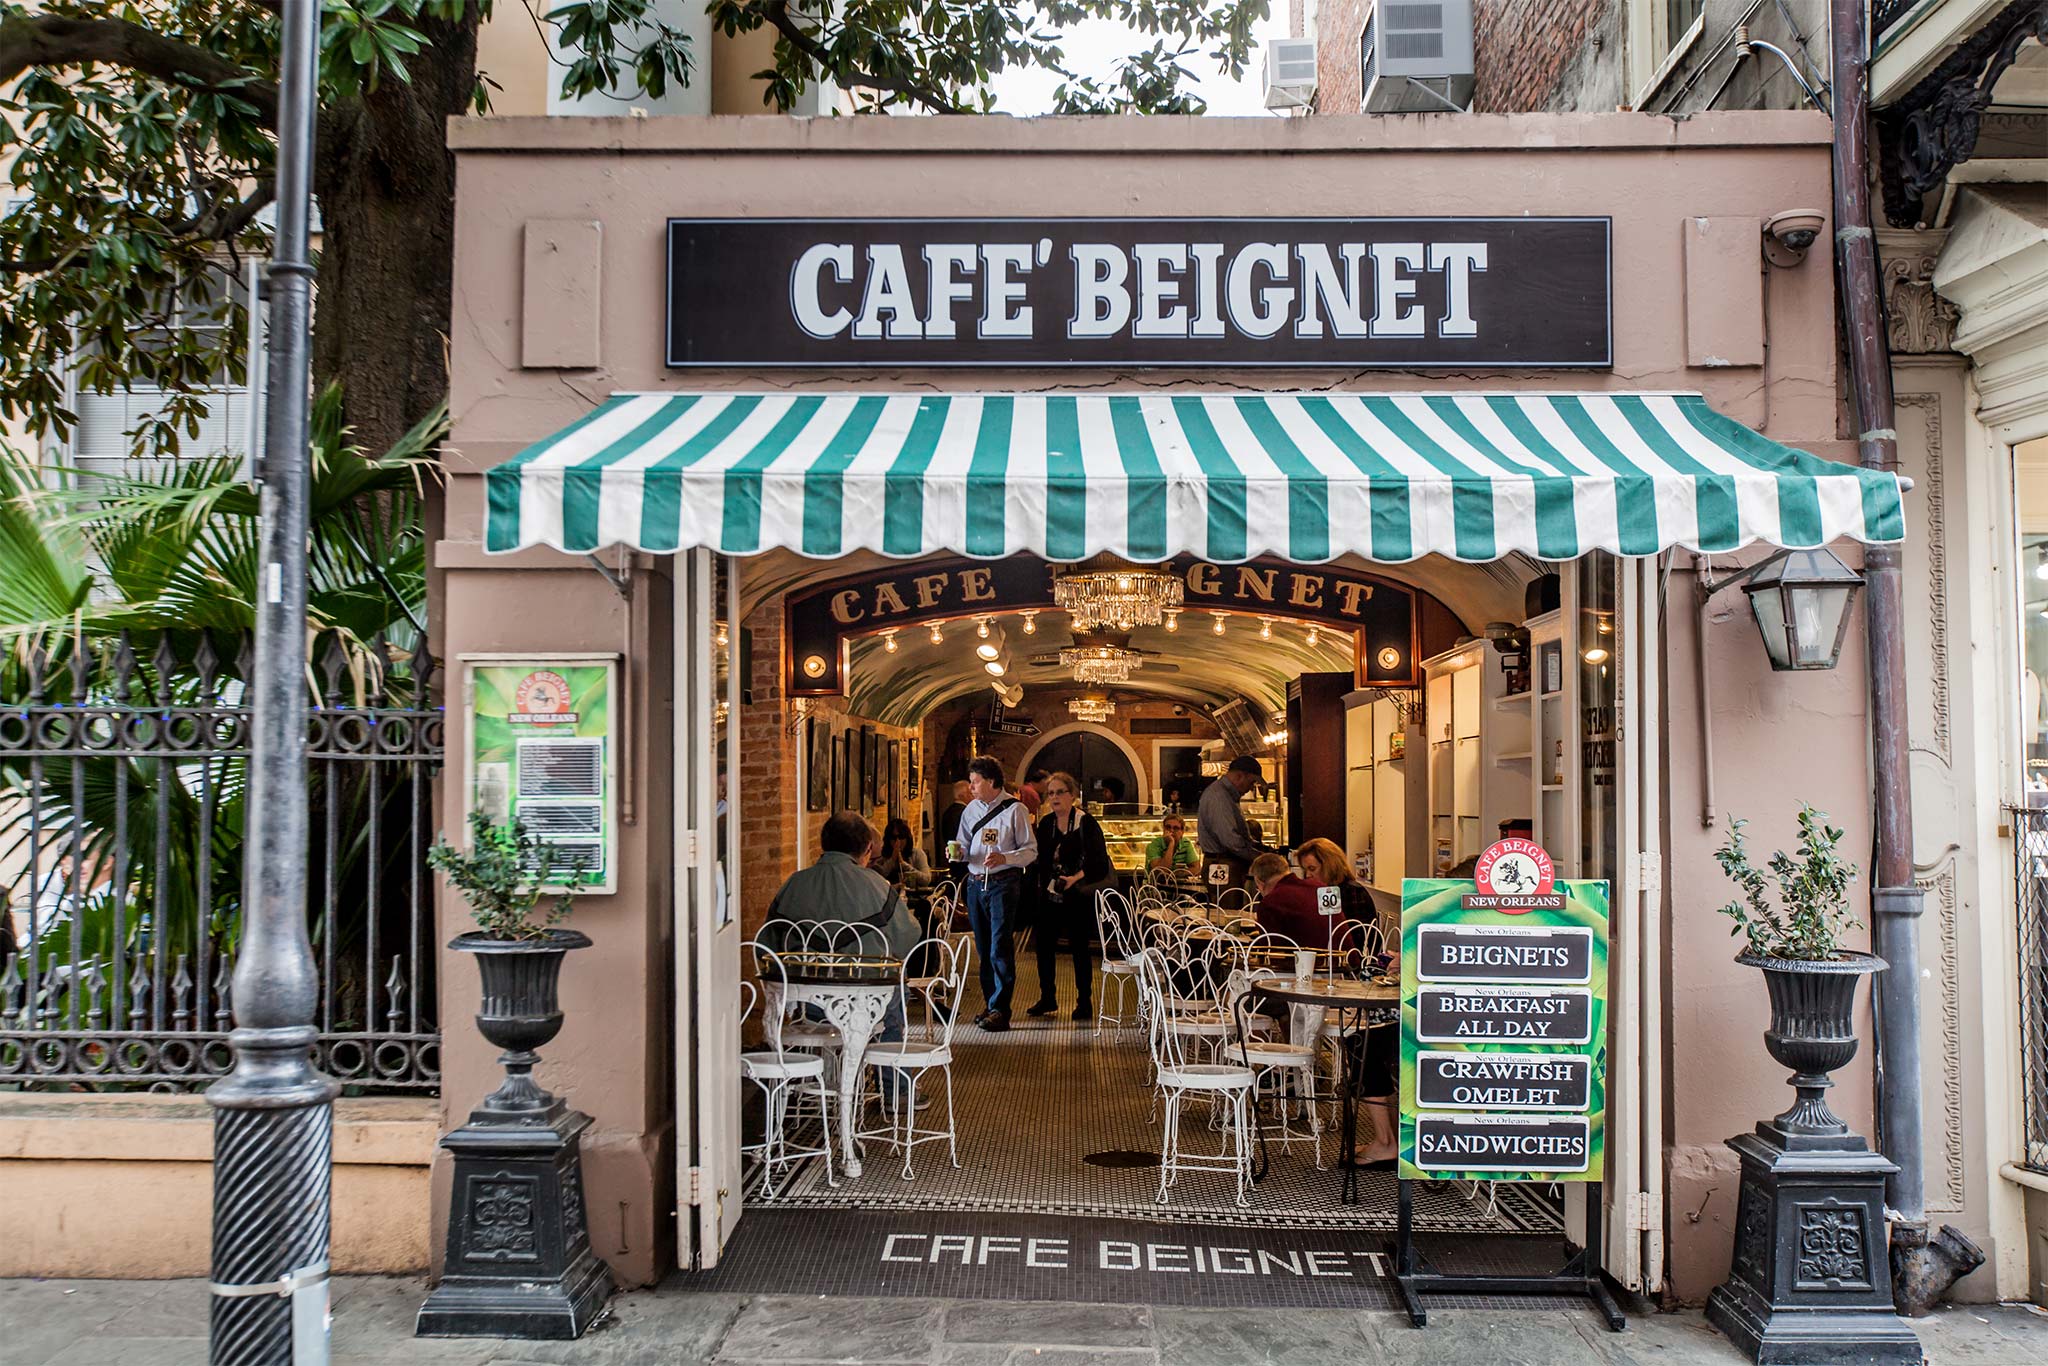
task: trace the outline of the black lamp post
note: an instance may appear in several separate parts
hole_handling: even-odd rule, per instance
[[[1779,552],[1767,559],[1748,574],[1743,586],[1774,671],[1827,670],[1836,666],[1850,617],[1850,609],[1864,580],[1829,550],[1820,548]]]
[[[211,1273],[210,1361],[216,1366],[324,1366],[329,1357],[328,1292],[332,1101],[340,1088],[313,1065],[319,983],[308,935],[306,912],[307,819],[305,701],[310,375],[307,352],[312,286],[309,240],[319,6],[315,0],[287,0],[282,9],[276,196],[278,216],[266,286],[273,346],[264,447],[256,467],[260,505],[259,584],[254,677],[250,681],[251,736],[248,848],[242,939],[233,979],[233,1071],[205,1093],[215,1112]]]

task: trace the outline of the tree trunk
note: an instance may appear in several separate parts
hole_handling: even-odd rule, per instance
[[[313,353],[315,385],[340,381],[345,410],[356,443],[372,453],[383,451],[447,395],[447,323],[451,313],[455,162],[446,142],[446,119],[467,112],[476,77],[478,12],[468,7],[463,21],[421,24],[430,46],[412,65],[412,83],[386,81],[377,91],[330,105],[322,117],[315,187],[321,211]]]

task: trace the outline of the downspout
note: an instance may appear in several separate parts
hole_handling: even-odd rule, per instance
[[[1924,1203],[1919,934],[1925,894],[1914,884],[1900,549],[1896,544],[1867,546],[1864,570],[1871,714],[1874,835],[1872,894],[1873,949],[1890,967],[1876,979],[1880,1147],[1898,1169],[1888,1182],[1893,1302],[1903,1313],[1923,1315],[1985,1256],[1950,1226],[1931,1244]],[[1866,0],[1830,0],[1831,65],[1835,95],[1832,141],[1836,259],[1861,465],[1895,476],[1899,471],[1887,334],[1882,314],[1874,236],[1870,223]]]

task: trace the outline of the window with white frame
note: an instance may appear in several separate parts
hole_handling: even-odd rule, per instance
[[[162,410],[168,394],[154,385],[135,383],[105,394],[79,389],[71,398],[79,421],[70,436],[67,452],[71,466],[87,474],[145,479],[168,462],[165,458],[134,456],[131,432]],[[175,458],[180,460],[247,454],[253,438],[254,405],[247,384],[222,384],[204,391],[206,411],[195,434],[180,424]],[[233,324],[238,312],[228,306],[246,298],[246,284],[232,281],[225,270],[208,272],[182,289],[164,329],[138,339],[138,346],[167,345],[175,328],[213,334]]]
[[[1655,97],[1690,50],[1698,43],[1705,26],[1705,0],[1627,0],[1628,40],[1626,68],[1628,89],[1632,92],[1631,107],[1641,109],[1654,106]]]

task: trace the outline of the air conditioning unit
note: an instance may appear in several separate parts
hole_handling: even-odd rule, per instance
[[[1315,43],[1313,39],[1282,39],[1269,42],[1265,48],[1265,86],[1264,107],[1268,109],[1304,109],[1309,107],[1317,85],[1317,73]]]
[[[1361,37],[1360,68],[1363,111],[1372,113],[1463,112],[1470,103],[1474,81],[1472,0],[1371,0]]]
[[[1221,733],[1228,757],[1238,755],[1255,755],[1263,753],[1267,748],[1264,738],[1267,732],[1266,718],[1262,710],[1245,698],[1235,698],[1212,711],[1212,717]]]

